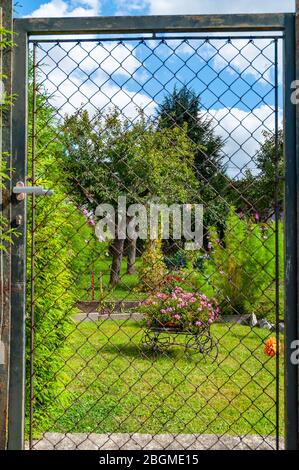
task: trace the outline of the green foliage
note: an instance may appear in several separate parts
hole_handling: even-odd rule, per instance
[[[17,237],[17,231],[9,226],[9,222],[6,217],[4,217],[0,212],[0,251],[7,251],[8,245],[13,243],[13,235]],[[10,180],[9,172],[7,166],[7,160],[6,162],[7,155],[3,153],[0,157],[0,191],[3,191],[5,188],[5,181]]]
[[[161,246],[161,240],[153,240],[148,243],[146,248],[142,256],[141,261],[141,265],[139,273],[140,277],[140,288],[144,291],[153,291],[157,290],[162,283],[164,278],[167,273]]]
[[[204,224],[205,226],[222,224],[223,218],[227,213],[229,207],[225,199],[221,197],[223,190],[227,185],[227,176],[225,176],[225,166],[222,161],[222,154],[223,142],[220,136],[216,134],[212,120],[206,117],[206,114],[201,111],[200,96],[190,89],[185,85],[179,90],[175,87],[171,95],[166,97],[160,107],[158,115],[159,119],[159,129],[167,128],[172,130],[176,128],[184,132],[185,136],[193,147],[194,158],[193,165],[193,173],[200,183],[198,190],[198,201],[203,204],[205,208],[204,215]]]
[[[6,29],[2,27],[0,27],[0,47],[3,48],[13,47],[15,45],[13,41],[13,32]]]
[[[63,164],[69,176],[68,181],[70,189],[76,196],[79,204],[87,204],[94,209],[98,204],[103,202],[115,205],[118,197],[125,194],[129,203],[144,203],[155,196],[162,202],[172,202],[189,201],[197,197],[198,185],[192,170],[194,158],[192,144],[186,136],[184,131],[177,128],[157,131],[152,124],[145,121],[144,116],[140,113],[140,118],[133,126],[127,121],[121,119],[117,111],[104,115],[90,117],[87,111],[82,111],[66,118],[62,133],[63,143],[66,149]]]
[[[201,255],[197,257],[194,260],[192,265],[194,269],[200,271],[201,273],[204,269],[204,264],[206,260],[206,256],[205,255]]]
[[[39,427],[47,417],[47,413],[57,405],[62,387],[62,382],[57,380],[57,374],[63,364],[61,356],[65,341],[73,327],[71,316],[77,311],[74,307],[76,298],[74,277],[70,267],[70,260],[75,254],[69,241],[71,233],[61,230],[67,225],[69,220],[73,217],[73,232],[77,229],[78,224],[83,222],[83,217],[77,211],[71,200],[66,196],[63,178],[63,171],[56,156],[62,153],[62,147],[58,139],[52,139],[57,131],[57,124],[55,120],[55,109],[48,104],[46,94],[40,89],[37,95],[37,136],[35,162],[35,184],[56,189],[52,197],[37,198],[35,212],[35,255],[34,332],[35,336],[34,353],[34,418]],[[27,322],[27,389],[29,384],[30,338],[30,322]],[[31,309],[31,287],[28,281],[28,301],[27,310],[29,318]],[[31,275],[31,261],[28,257],[28,280]],[[32,240],[29,236],[28,255],[30,256]],[[32,121],[30,118],[29,133],[32,133]],[[29,116],[32,116],[31,99],[29,99],[30,107]],[[29,210],[29,227],[33,222]],[[31,168],[31,164],[29,160],[29,175]],[[32,96],[32,85],[29,92]],[[26,396],[29,397],[29,389]]]
[[[13,242],[13,235],[17,237],[17,231],[11,228],[8,220],[0,212],[0,251],[7,251],[7,246]],[[0,154],[0,190],[1,194],[5,187],[5,181],[8,181],[10,178],[10,170],[7,165],[7,161],[10,156],[4,152]],[[0,131],[1,133],[2,121],[2,113],[13,104],[13,97],[5,94],[5,90],[0,89],[1,94],[0,99]],[[0,48],[5,49],[14,45],[12,38],[13,33],[7,30],[0,26]],[[7,76],[0,72],[0,80],[5,79]]]
[[[283,180],[284,170],[284,137],[283,130],[279,130],[277,145],[276,147],[276,137],[274,133],[267,131],[263,132],[264,141],[261,145],[255,157],[256,168],[259,174],[254,174],[249,170],[245,173],[245,177],[233,183],[234,189],[227,191],[226,197],[237,209],[242,209],[245,214],[257,212],[261,220],[268,220],[275,212],[275,197],[277,191],[277,202],[281,213],[283,211],[284,201],[284,184]]]
[[[166,97],[160,107],[159,112],[159,128],[171,128],[178,127],[182,129],[187,125],[186,134],[192,143],[196,145],[195,160],[195,165],[198,178],[206,180],[217,173],[222,171],[221,158],[221,149],[223,145],[221,138],[215,135],[211,120],[204,117],[201,112],[200,97],[191,89],[185,85],[179,90],[175,87],[171,95]]]
[[[187,259],[186,252],[183,250],[178,250],[173,256],[169,257],[165,256],[165,263],[168,269],[169,270],[174,271],[172,270],[178,271],[187,266]]]
[[[212,249],[209,259],[206,263],[205,274],[213,288],[216,296],[221,304],[221,313],[226,314],[238,314],[251,313],[258,309],[260,304],[266,300],[271,302],[270,293],[274,286],[275,278],[275,227],[274,222],[264,225],[255,223],[249,219],[241,219],[232,208],[227,219],[224,238],[221,242],[215,228],[210,227],[210,238]],[[283,256],[283,233],[282,223],[279,223],[280,255]],[[281,276],[283,267],[281,264]]]

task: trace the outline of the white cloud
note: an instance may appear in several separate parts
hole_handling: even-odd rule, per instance
[[[63,0],[53,0],[41,4],[40,7],[33,11],[29,16],[32,17],[69,17],[92,16],[97,16],[100,12],[100,0],[69,0],[71,1]]]
[[[83,108],[89,111],[91,115],[100,112],[107,112],[116,106],[122,117],[125,117],[133,121],[138,118],[139,114],[138,109],[143,109],[146,116],[150,116],[155,113],[156,105],[150,97],[142,93],[130,91],[124,87],[122,88],[110,82],[105,82],[99,73],[93,82],[89,81],[84,82],[77,77],[65,80],[57,71],[54,77],[55,82],[47,82],[46,85],[47,92],[51,94],[50,102],[58,109],[59,114],[62,118],[66,114],[72,114],[79,109]]]
[[[120,16],[128,14],[128,13],[133,14],[140,13],[140,12],[149,8],[149,4],[148,0],[115,0],[114,2],[116,6],[116,10],[115,15],[120,15]]]
[[[228,162],[228,171],[229,175],[239,177],[243,175],[246,169],[254,169],[256,166],[254,160],[256,154],[260,147],[260,143],[264,141],[263,133],[265,130],[273,132],[275,128],[275,115],[274,108],[266,104],[254,109],[250,112],[237,108],[223,108],[216,110],[210,110],[209,113],[213,120],[215,132],[222,137],[225,143],[224,152],[225,157],[224,161]],[[279,122],[282,123],[282,111],[280,108],[279,113]]]
[[[259,80],[259,84],[273,83],[274,77],[275,51],[274,42],[270,39],[255,39],[251,41],[247,39],[232,39],[230,43],[225,40],[216,40],[210,43],[212,45],[206,45],[202,52],[202,57],[207,61],[212,58],[214,68],[218,71],[224,69],[229,73],[233,74],[237,73],[243,76],[250,75]],[[278,44],[278,55],[279,59],[278,63],[279,77],[279,81],[281,81],[282,63],[283,53],[281,40]]]
[[[216,14],[233,13],[253,13],[280,12],[295,11],[295,0],[240,0],[236,1],[228,0],[184,0],[145,0],[142,3],[149,8],[149,14]]]
[[[79,45],[75,43],[65,43],[61,42],[59,47],[48,44],[39,45],[37,60],[40,66],[39,81],[51,96],[50,101],[59,111],[60,116],[73,113],[82,106],[93,114],[98,111],[106,111],[115,106],[119,109],[122,115],[132,120],[138,117],[137,108],[143,108],[146,115],[153,115],[156,106],[152,99],[144,93],[130,90],[125,86],[117,85],[118,79],[123,81],[135,76],[140,63],[134,54],[133,45],[125,43],[119,44],[111,42],[106,42],[100,47],[97,42],[84,42]]]
[[[37,59],[39,64],[42,64],[41,71],[50,78],[55,70],[62,74],[66,77],[70,74],[74,73],[78,74],[83,73],[90,75],[99,72],[106,74],[106,79],[113,74],[126,77],[133,76],[141,64],[135,55],[134,46],[128,43],[124,43],[118,44],[114,42],[104,42],[101,46],[96,42],[81,42],[78,46],[77,42],[63,42],[63,39],[59,45],[54,47],[51,43],[41,44],[38,50],[38,55]]]

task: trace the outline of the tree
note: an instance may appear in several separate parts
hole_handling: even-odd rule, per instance
[[[249,213],[258,219],[264,220],[268,220],[274,216],[275,212],[275,202],[277,193],[277,202],[279,213],[283,213],[284,195],[284,186],[283,182],[284,166],[283,154],[284,140],[283,130],[279,130],[277,143],[275,133],[264,131],[264,141],[261,145],[255,157],[255,162],[256,166],[255,171],[251,170],[247,171],[244,178],[238,181],[232,183],[233,190],[228,191],[228,197],[236,208],[245,213]]]
[[[194,150],[194,166],[193,170],[197,179],[200,183],[198,195],[199,200],[204,206],[204,242],[207,243],[206,235],[208,226],[212,225],[223,226],[223,221],[229,209],[229,205],[224,196],[224,189],[227,187],[229,179],[225,173],[226,168],[222,161],[223,155],[222,156],[223,141],[221,137],[216,135],[213,121],[203,111],[200,102],[200,96],[185,85],[179,90],[175,87],[171,95],[165,97],[159,109],[158,116],[158,127],[161,129],[167,128],[171,129],[178,128],[185,131],[187,139],[192,143]]]
[[[128,121],[121,118],[116,110],[105,115],[90,116],[86,110],[66,118],[63,127],[63,141],[65,148],[64,166],[67,173],[70,191],[76,195],[79,204],[87,203],[94,210],[99,203],[109,203],[116,207],[119,196],[126,196],[128,204],[137,203],[146,204],[154,197],[158,198],[159,202],[168,203],[192,202],[197,197],[199,185],[194,175],[193,169],[194,161],[194,148],[184,129],[177,128],[157,130],[151,123],[146,121],[141,112],[139,120],[133,125]],[[119,272],[124,249],[124,241],[116,236],[111,246],[112,260],[110,283],[114,287],[119,279]],[[136,243],[129,240],[129,260],[127,270],[131,273],[135,257]],[[116,230],[120,221],[116,220]]]
[[[200,99],[199,95],[185,85],[179,90],[175,87],[171,95],[165,97],[160,107],[158,115],[158,122],[159,128],[168,128],[179,127],[183,130],[185,123],[187,126],[186,135],[196,147],[194,157],[194,161],[197,178],[204,181],[208,181],[216,175],[223,173],[223,168],[221,151],[223,144],[221,137],[215,134],[212,120],[206,117],[201,110]]]

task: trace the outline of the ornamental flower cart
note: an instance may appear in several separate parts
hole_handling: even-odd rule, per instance
[[[145,314],[146,325],[142,341],[143,346],[155,352],[163,351],[168,348],[174,346],[179,346],[184,348],[186,352],[191,352],[197,354],[201,354],[204,358],[209,357],[213,360],[217,360],[218,350],[217,344],[212,337],[211,330],[211,325],[219,316],[219,308],[215,301],[209,299],[203,294],[191,292],[184,292],[181,287],[175,287],[170,293],[160,292],[155,294],[149,299],[140,304],[139,310]]]

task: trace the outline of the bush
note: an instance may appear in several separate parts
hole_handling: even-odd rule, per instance
[[[173,271],[178,271],[186,267],[187,265],[187,258],[185,252],[182,250],[178,250],[173,256],[169,257],[165,257],[165,263],[168,270]]]
[[[166,267],[164,262],[160,240],[151,240],[148,244],[143,254],[141,259],[140,280],[142,290],[147,291],[153,291],[157,290],[163,281],[166,274]]]
[[[64,172],[59,162],[63,151],[58,139],[54,140],[53,136],[58,132],[54,116],[56,112],[47,102],[46,96],[41,93],[37,95],[38,110],[37,119],[36,171],[34,184],[43,185],[47,188],[55,188],[54,196],[36,199],[35,220],[35,282],[34,305],[35,309],[34,328],[34,411],[35,429],[41,428],[47,419],[50,410],[55,413],[63,388],[63,369],[64,363],[62,352],[67,338],[74,327],[71,318],[78,310],[74,307],[76,299],[75,291],[76,287],[75,279],[69,262],[75,255],[71,245],[70,239],[84,219],[78,212],[66,194],[63,179]],[[26,326],[27,397],[29,398],[30,356],[30,320]],[[29,282],[27,296],[28,300],[27,309],[29,320],[31,307],[31,287]],[[66,232],[70,219],[77,212],[75,224]],[[31,274],[30,258],[28,258],[28,279]],[[31,251],[31,240],[29,236],[28,245],[28,256]],[[29,227],[32,223],[30,210],[29,211]],[[27,410],[29,406],[29,399],[27,399]],[[29,174],[31,169],[29,161]]]
[[[195,270],[201,272],[205,271],[204,270],[205,260],[206,262],[207,256],[205,255],[201,255],[203,256],[199,256],[193,261],[192,265]]]
[[[253,313],[266,299],[271,303],[270,294],[275,285],[275,226],[274,221],[265,225],[256,223],[249,219],[242,219],[231,209],[227,218],[224,239],[219,241],[216,229],[212,227],[209,231],[211,248],[210,259],[206,262],[205,274],[212,286],[216,297],[221,304],[221,313],[232,314],[238,314]],[[282,234],[282,222],[279,226],[280,244],[280,254],[283,255],[282,245],[283,241]],[[284,264],[280,262],[282,271]]]

